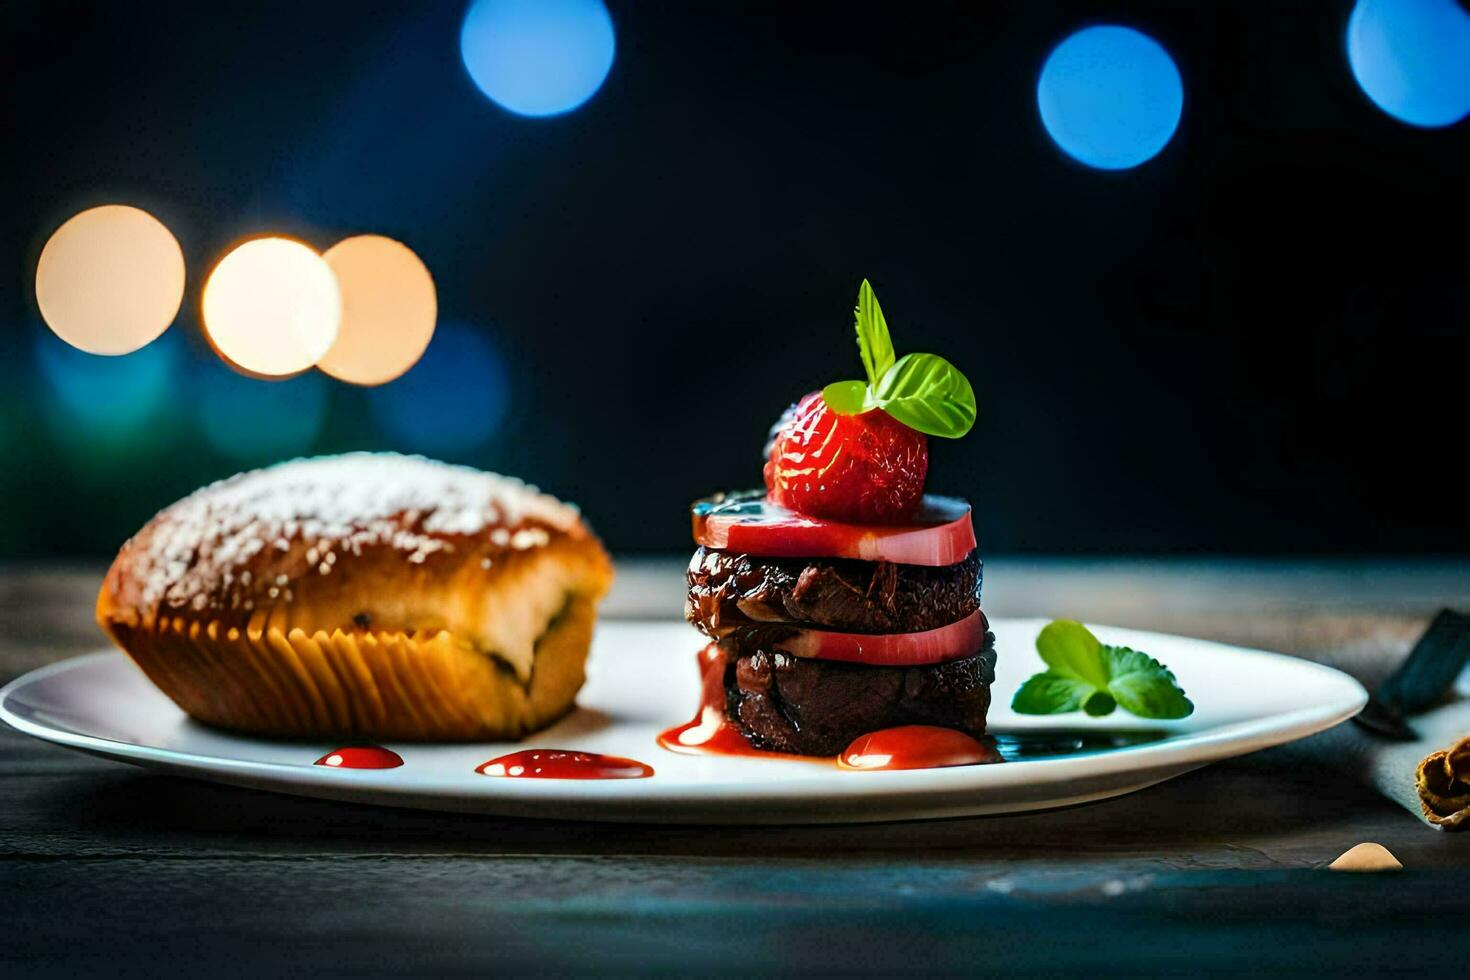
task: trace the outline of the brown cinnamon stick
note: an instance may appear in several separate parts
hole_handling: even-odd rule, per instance
[[[1432,824],[1444,830],[1460,830],[1470,826],[1470,735],[1445,750],[1434,753],[1422,760],[1416,772],[1416,784],[1421,807],[1426,819]]]

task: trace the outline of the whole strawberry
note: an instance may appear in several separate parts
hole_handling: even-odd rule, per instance
[[[866,380],[839,381],[808,395],[784,415],[773,432],[764,471],[770,500],[797,512],[834,521],[859,524],[896,524],[910,520],[921,503],[928,462],[927,435],[958,439],[972,427],[977,409],[973,389],[962,373],[942,357],[922,352],[897,358],[884,316],[868,280],[862,282],[855,314],[855,328]]]
[[[847,523],[864,524],[896,524],[911,519],[922,498],[928,463],[927,437],[876,408],[856,415],[840,415],[831,409],[819,391],[804,396],[775,433],[765,467],[765,481],[770,500],[799,513]]]

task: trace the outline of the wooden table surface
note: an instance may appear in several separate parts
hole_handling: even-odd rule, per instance
[[[1369,789],[1329,772],[1307,772],[1279,749],[1211,766],[1131,796],[1072,809],[1029,815],[843,827],[716,828],[556,823],[394,810],[279,796],[159,775],[52,747],[5,728],[0,734],[0,971],[30,974],[173,970],[232,974],[316,970],[353,973],[478,971],[755,973],[772,971],[1052,973],[1412,971],[1464,976],[1470,956],[1470,836],[1438,833]],[[996,560],[986,567],[986,606],[992,615],[1055,615],[1218,638],[1302,654],[1360,652],[1368,665],[1408,646],[1435,608],[1470,602],[1470,564],[1113,562]],[[89,614],[99,569],[13,568],[0,574],[0,680],[100,645]],[[676,561],[627,561],[606,616],[677,616],[682,568]],[[1322,866],[1358,841],[1385,844],[1406,865],[1404,873],[1345,875]]]

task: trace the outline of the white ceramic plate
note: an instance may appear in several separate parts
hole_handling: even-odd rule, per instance
[[[701,639],[684,623],[609,622],[599,627],[579,711],[523,744],[389,744],[406,762],[391,770],[341,770],[312,765],[338,743],[269,741],[229,735],[191,722],[121,654],[109,651],[60,662],[20,678],[0,692],[0,716],[23,732],[98,755],[189,776],[287,793],[391,805],[552,818],[664,822],[850,822],[962,816],[1034,810],[1092,801],[1134,791],[1217,760],[1302,738],[1352,717],[1367,700],[1362,686],[1341,672],[1299,659],[1166,635],[1104,627],[1094,628],[1101,640],[1143,649],[1170,666],[1197,707],[1193,716],[1176,722],[1143,723],[1119,711],[1109,718],[1016,716],[1007,708],[1014,690],[1041,665],[1033,647],[1042,620],[994,620],[999,658],[990,727],[1003,738],[1057,728],[1150,730],[1155,740],[1086,754],[1022,758],[995,765],[927,770],[853,772],[810,761],[674,754],[656,745],[655,734],[694,716],[699,688],[694,656]],[[652,778],[596,781],[500,778],[478,775],[476,765],[507,752],[526,747],[571,748],[636,758],[657,770]]]

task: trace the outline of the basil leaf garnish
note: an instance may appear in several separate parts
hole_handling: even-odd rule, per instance
[[[869,401],[869,388],[859,380],[837,382],[827,385],[823,390],[823,397],[829,407],[839,415],[851,415],[860,414],[874,407]]]
[[[901,423],[927,435],[957,439],[968,432],[976,419],[976,402],[973,389],[964,375],[944,358],[931,354],[909,354],[898,360],[882,309],[868,280],[863,279],[855,309],[855,331],[867,381],[840,381],[823,388],[824,402],[839,415],[854,415],[880,408]]]
[[[950,438],[959,438],[967,433],[975,422],[976,406],[974,392],[967,379],[947,360],[935,354],[918,353],[906,355],[891,367],[880,381],[873,402],[903,424],[929,435]]]
[[[865,278],[861,284],[855,314],[855,326],[860,354],[865,370],[869,389],[876,389],[880,380],[894,364],[896,356],[884,315],[869,281]]]

